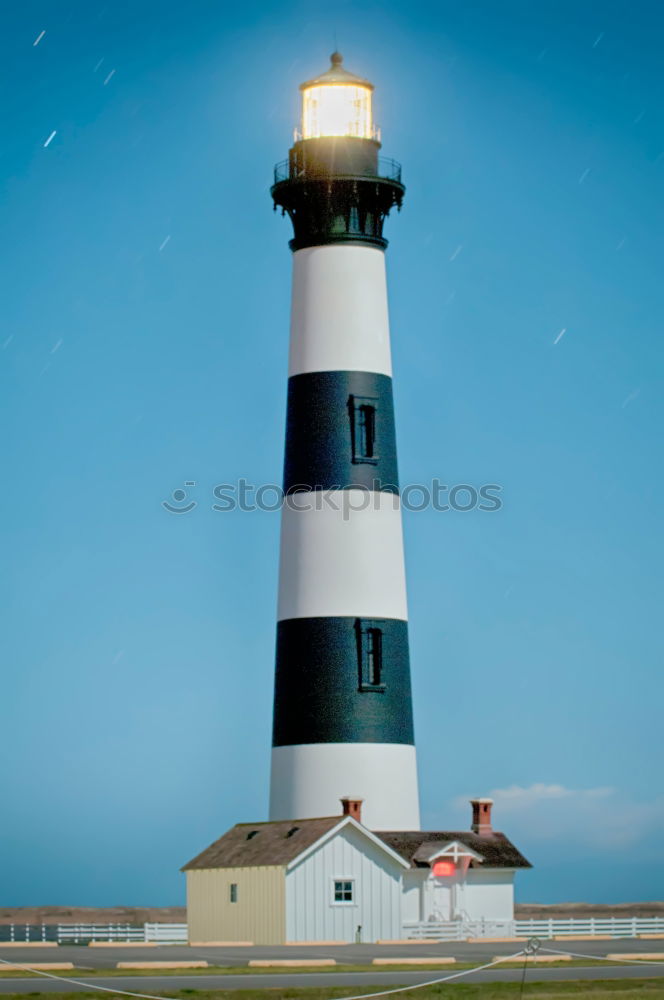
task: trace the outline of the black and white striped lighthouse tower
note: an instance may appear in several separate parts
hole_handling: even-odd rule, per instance
[[[379,158],[380,141],[372,119],[372,84],[344,70],[341,55],[333,53],[329,71],[302,85],[302,123],[286,162],[276,166],[272,197],[293,222],[293,281],[284,488],[287,495],[282,514],[270,820],[336,815],[341,796],[364,799],[363,823],[372,829],[419,830],[419,806],[412,714],[402,530],[395,442],[383,224],[393,206],[400,207],[404,192],[399,164]]]

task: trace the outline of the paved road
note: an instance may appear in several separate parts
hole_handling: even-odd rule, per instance
[[[432,957],[453,956],[462,962],[477,962],[490,961],[494,956],[514,954],[525,946],[522,942],[491,942],[471,943],[459,942],[380,946],[370,944],[337,946],[268,946],[215,948],[180,946],[131,947],[131,945],[103,948],[69,945],[52,948],[5,948],[0,941],[0,958],[22,964],[33,962],[70,961],[78,968],[114,968],[119,961],[135,960],[156,961],[160,959],[171,960],[203,959],[216,966],[229,967],[245,966],[252,959],[334,958],[341,965],[368,965],[376,957]],[[542,941],[541,946],[601,957],[614,952],[664,952],[664,942],[622,938],[605,941]]]
[[[26,994],[36,992],[72,992],[89,991],[93,984],[106,987],[113,991],[124,990],[156,996],[167,996],[181,989],[289,989],[295,987],[352,987],[369,993],[396,986],[423,983],[436,976],[430,972],[368,972],[364,973],[319,973],[205,976],[96,977],[85,986],[85,974],[75,978],[83,979],[84,985],[76,986],[39,977],[22,979],[0,978],[0,993]],[[607,967],[541,968],[529,970],[527,981],[549,982],[573,979],[577,980],[646,978],[664,976],[664,966],[645,969],[640,967],[614,966],[607,963]],[[521,970],[493,969],[463,977],[462,982],[477,983],[521,981]],[[451,974],[452,970],[441,970],[440,976]]]

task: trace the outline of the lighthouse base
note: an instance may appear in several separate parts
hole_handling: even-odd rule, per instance
[[[350,797],[364,800],[362,824],[372,830],[419,830],[420,825],[415,746],[400,744],[354,743],[349,744],[323,743],[273,747],[270,798],[270,820],[301,819],[336,815],[340,810],[340,798]]]

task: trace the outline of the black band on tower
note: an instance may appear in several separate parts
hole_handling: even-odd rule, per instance
[[[278,623],[277,640],[273,746],[295,745],[311,743],[414,743],[408,646],[407,622],[394,619],[369,619],[345,617],[287,619]]]
[[[358,243],[386,249],[387,241],[382,235],[384,219],[395,204],[400,209],[405,189],[401,181],[401,167],[396,161],[378,156],[380,143],[372,139],[343,136],[328,136],[296,142],[289,152],[289,160],[276,165],[271,192],[275,207],[280,206],[291,218],[295,234],[289,245],[294,250],[333,243]]]
[[[284,476],[284,490],[287,494],[295,488],[308,489],[360,488],[398,493],[398,479],[391,377],[382,374],[353,371],[328,371],[302,374],[289,378]]]

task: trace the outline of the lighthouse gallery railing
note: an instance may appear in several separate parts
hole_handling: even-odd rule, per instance
[[[395,181],[401,184],[401,175],[402,171],[401,164],[397,161],[388,157],[378,156],[378,172],[376,176],[383,179]],[[274,168],[274,183],[277,184],[287,180],[292,180],[297,179],[297,174],[291,172],[289,160],[285,159],[276,164]],[[339,177],[344,176],[340,174]]]

